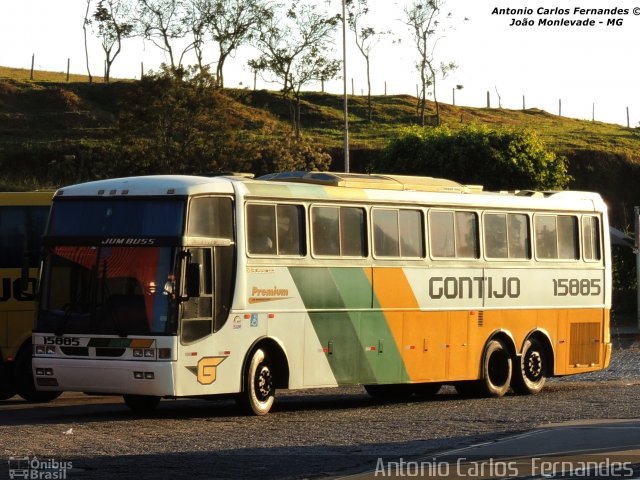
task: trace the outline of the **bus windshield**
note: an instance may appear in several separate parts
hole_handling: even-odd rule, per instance
[[[129,198],[119,199],[108,198],[92,200],[84,199],[79,201],[71,198],[58,200],[54,202],[47,235],[56,236],[97,236],[118,235],[141,236],[178,236],[182,234],[185,203],[184,199],[175,198],[170,200],[160,199],[147,199],[133,200]]]
[[[37,329],[41,332],[50,332],[60,335],[67,333],[118,335],[171,334],[176,332],[175,303],[175,281],[176,247],[130,247],[56,246],[49,248],[45,255],[42,277],[43,283]]]

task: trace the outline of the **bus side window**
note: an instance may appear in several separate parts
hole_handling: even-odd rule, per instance
[[[424,258],[425,254],[424,233],[424,225],[422,212],[418,210],[403,210],[399,211],[400,252],[402,257],[411,257]]]
[[[300,205],[277,205],[277,253],[283,255],[295,255],[302,256],[306,255],[305,229],[304,216],[304,208]]]
[[[507,221],[508,245],[509,258],[514,259],[527,259],[531,258],[530,243],[529,224],[527,215],[521,214],[507,214]]]
[[[487,258],[508,258],[507,226],[506,215],[504,214],[490,214],[488,213],[484,215],[484,244]]]
[[[557,243],[556,217],[551,215],[535,215],[534,220],[535,227],[536,257],[543,259],[551,259],[558,258]]]
[[[560,259],[569,259],[576,260],[580,258],[578,244],[579,246],[578,233],[578,224],[576,216],[561,215],[557,217],[558,233],[558,251]]]
[[[274,255],[277,253],[276,246],[276,216],[275,205],[261,204],[251,204],[246,206],[247,218],[247,234],[248,250],[250,254],[261,254]]]
[[[365,210],[361,208],[351,207],[340,207],[340,255],[347,256],[363,257],[367,256],[367,251]]]
[[[456,211],[455,216],[456,258],[479,258],[478,233],[478,221],[476,213],[472,212],[466,212]]]
[[[393,257],[400,257],[399,227],[398,224],[398,210],[384,209],[374,209],[372,217],[374,236],[374,252],[376,256]]]
[[[483,218],[484,222],[484,244],[487,258],[506,259],[530,259],[529,236],[528,220],[526,215],[522,214],[486,213]]]
[[[27,216],[26,207],[0,207],[0,267],[7,268],[17,268],[21,266],[23,262],[24,255],[28,250],[27,239],[25,235],[25,228]]]
[[[588,261],[598,261],[601,259],[600,234],[599,221],[597,217],[587,216],[582,218],[583,242],[583,251],[584,259]]]
[[[453,212],[447,211],[431,211],[429,217],[429,233],[432,257],[451,258],[455,257],[454,222]]]
[[[340,255],[340,247],[339,242],[340,238],[339,225],[339,211],[338,207],[312,207],[313,252],[317,255],[329,255],[336,256]]]

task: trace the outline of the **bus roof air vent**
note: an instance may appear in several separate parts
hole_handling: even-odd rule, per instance
[[[481,191],[483,187],[478,185],[466,186],[450,180],[431,177],[410,176],[400,175],[346,173],[328,172],[309,172],[294,171],[269,174],[258,178],[263,180],[316,184],[320,185],[351,188],[416,191],[432,192],[465,193]]]

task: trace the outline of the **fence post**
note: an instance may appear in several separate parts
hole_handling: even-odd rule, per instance
[[[488,90],[486,94],[487,104],[487,108],[491,108],[490,105],[490,93]]]
[[[67,62],[67,66],[66,81],[69,82],[70,76],[70,58],[68,58]]]
[[[562,102],[560,98],[559,100],[559,116],[562,116],[562,112],[561,114],[562,108]]]
[[[384,85],[384,96],[388,95],[387,94],[387,83],[385,80]]]
[[[525,110],[526,110],[525,101],[525,95],[523,95],[522,98],[522,105],[523,105],[522,109]]]
[[[627,128],[630,128],[629,110],[629,109],[628,105],[626,108],[627,124]]]
[[[33,52],[31,62],[30,79],[31,80],[33,80],[34,64],[35,55]]]

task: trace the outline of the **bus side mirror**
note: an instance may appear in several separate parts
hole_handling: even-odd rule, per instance
[[[200,293],[200,265],[197,263],[186,263],[185,288],[185,293],[187,297],[199,297]]]

